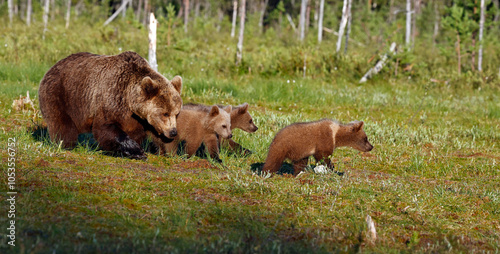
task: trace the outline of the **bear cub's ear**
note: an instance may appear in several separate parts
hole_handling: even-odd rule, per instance
[[[179,76],[175,76],[171,81],[171,83],[178,92],[180,94],[181,94],[182,84],[182,78]]]
[[[224,110],[228,113],[230,114],[232,110],[232,106],[231,105],[227,105],[229,106],[224,107]]]
[[[218,106],[214,105],[214,107],[213,105],[210,112],[209,115],[211,117],[217,116],[219,114],[219,110]]]
[[[245,114],[247,112],[248,108],[248,103],[245,103],[239,106],[238,107],[238,114]]]
[[[362,130],[364,123],[363,121],[356,121],[353,126],[354,132],[360,132],[358,131]]]
[[[149,77],[144,77],[142,81],[141,82],[141,88],[142,90],[145,94],[147,98],[150,98],[157,95],[158,94],[160,89],[159,88],[157,84]]]

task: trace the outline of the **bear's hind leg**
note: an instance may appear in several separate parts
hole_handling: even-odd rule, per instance
[[[46,119],[52,119],[46,121],[49,134],[51,141],[58,145],[61,141],[64,148],[69,149],[74,148],[77,142],[79,133],[73,121],[67,113],[63,112],[53,112],[52,111],[53,115],[57,115],[57,117],[53,116],[53,117],[48,116]],[[57,121],[52,120],[57,118]]]
[[[145,159],[147,157],[139,143],[132,139],[122,130],[112,123],[110,124],[94,124],[93,128],[93,133],[95,138],[99,144],[102,149],[109,152],[113,155],[124,156],[133,159]]]

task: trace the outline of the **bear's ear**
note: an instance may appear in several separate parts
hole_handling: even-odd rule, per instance
[[[239,106],[238,107],[238,114],[243,114],[247,112],[248,110],[248,103],[245,103]]]
[[[180,94],[181,94],[182,86],[182,78],[179,76],[175,76],[171,81],[171,83],[178,92]]]
[[[232,110],[232,106],[231,105],[227,105],[229,106],[224,107],[224,110],[228,113],[230,114]]]
[[[147,98],[150,98],[158,94],[159,92],[159,88],[155,83],[150,77],[145,77],[141,82],[141,89],[145,94]]]
[[[217,116],[219,114],[219,110],[218,106],[214,105],[215,106],[212,106],[210,113],[209,111],[209,116],[212,117]]]
[[[353,126],[354,132],[358,132],[358,131],[362,130],[364,123],[363,121],[358,121],[356,122],[355,122]]]

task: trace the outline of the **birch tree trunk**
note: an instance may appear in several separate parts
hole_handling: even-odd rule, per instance
[[[461,43],[460,36],[457,30],[456,35],[457,33],[457,44],[456,51],[457,49],[458,66],[458,74],[460,77],[461,73],[461,49],[460,45]]]
[[[406,9],[406,33],[405,40],[407,49],[409,50],[409,48],[411,41],[411,0],[407,0]]]
[[[237,46],[236,59],[236,65],[238,65],[241,63],[242,59],[242,52],[244,35],[245,21],[245,15],[246,9],[245,11],[246,0],[241,0],[240,13],[240,24],[239,37]]]
[[[143,23],[144,25],[148,25],[149,11],[150,7],[149,0],[145,0],[144,3],[144,10]]]
[[[189,9],[190,5],[189,0],[185,0],[183,1],[184,3],[184,30],[186,34],[188,31],[189,14]]]
[[[436,45],[437,44],[436,39],[439,33],[439,24],[440,18],[438,6],[438,1],[434,0],[433,5],[434,3],[434,9],[435,17],[434,24],[433,41],[434,45]]]
[[[299,25],[299,40],[302,41],[304,40],[305,34],[305,20],[307,4],[308,0],[302,0],[300,12]]]
[[[44,27],[43,34],[42,38],[45,39],[45,34],[47,30],[48,24],[48,19],[50,4],[50,0],[45,0],[44,12],[43,15]]]
[[[417,36],[417,32],[418,34],[416,23],[417,15],[419,15],[420,14],[421,0],[414,0],[414,7],[412,19],[412,23],[411,44],[411,48],[414,48],[415,42],[416,41],[415,39]]]
[[[266,9],[267,9],[268,1],[270,0],[264,0],[264,2],[260,12],[259,25],[260,29],[261,28],[263,27],[263,23]]]
[[[126,9],[128,8],[124,8],[122,12],[122,18],[124,19],[126,16]],[[126,5],[127,4],[129,0],[122,0],[122,5],[125,4]],[[69,2],[71,1],[69,0],[68,0]]]
[[[139,1],[136,12],[136,20],[140,22],[141,19],[140,19],[142,11],[141,9],[143,4],[143,0],[139,0]]]
[[[67,0],[67,6],[66,15],[65,20],[66,18],[66,23],[65,28],[68,29],[70,21],[70,17],[71,5],[71,0]],[[126,1],[128,0],[124,0]]]
[[[150,14],[149,27],[149,37],[148,35],[149,40],[149,44],[148,61],[151,67],[156,71],[158,71],[158,66],[156,56],[156,50],[157,38],[156,34],[157,28],[157,21],[153,13]]]
[[[239,1],[235,0],[233,2],[233,11],[232,22],[231,37],[234,38],[235,34],[235,29],[237,17],[237,10],[238,2]]]
[[[481,0],[480,20],[479,29],[479,42],[478,61],[478,71],[482,71],[482,64],[483,46],[482,42],[483,38],[483,34],[485,18],[485,1],[483,0]]]
[[[348,18],[347,8],[348,2],[347,0],[344,0],[342,12],[342,17],[339,29],[339,33],[336,47],[336,52],[339,52],[340,50],[343,37]]]
[[[13,21],[13,14],[14,16],[13,10],[14,12],[13,7],[13,0],[8,0],[8,9],[9,21],[11,25]]]
[[[344,53],[347,53],[348,47],[348,43],[349,37],[351,30],[352,14],[351,12],[352,0],[348,0],[348,15],[347,30],[345,38],[345,46]]]
[[[321,43],[322,39],[323,29],[323,24],[324,6],[324,1],[326,0],[320,0],[319,14],[318,29],[318,43]]]
[[[28,0],[27,2],[27,6],[26,21],[28,26],[30,26],[31,22],[32,6],[32,0]]]

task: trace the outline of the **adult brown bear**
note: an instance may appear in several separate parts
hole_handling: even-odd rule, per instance
[[[65,148],[72,148],[76,145],[78,134],[91,132],[101,148],[114,154],[136,159],[142,159],[147,157],[140,145],[146,136],[146,131],[150,131],[154,134],[171,141],[177,135],[176,118],[182,106],[181,94],[182,80],[178,75],[170,81],[160,74],[152,69],[146,60],[134,52],[125,52],[114,56],[107,56],[88,53],[77,53],[59,61],[46,73],[40,84],[39,97],[41,113],[47,124],[49,134],[52,141],[57,143],[61,142]]]

